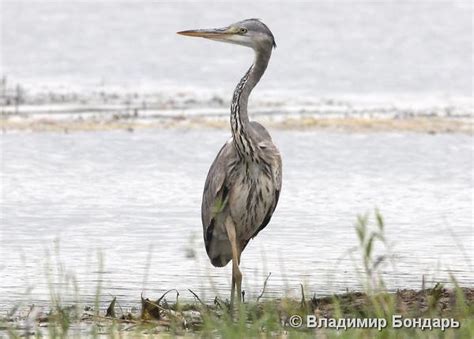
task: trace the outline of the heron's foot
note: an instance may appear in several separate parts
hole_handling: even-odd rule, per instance
[[[242,307],[244,303],[245,297],[245,291],[243,291],[239,293],[236,293],[236,298],[235,295],[232,295],[231,299],[228,310],[229,312],[229,316],[234,320],[238,320],[240,315],[242,311]]]
[[[228,304],[228,314],[229,318],[233,320],[233,321],[237,321],[243,316],[244,310],[243,311],[244,304],[236,301],[234,304]]]
[[[227,307],[230,313],[231,310],[239,309],[238,308],[241,304],[245,304],[245,291],[242,291],[241,297],[242,296],[241,300],[237,300],[237,302],[236,303],[233,297],[230,301],[231,302],[226,303]]]

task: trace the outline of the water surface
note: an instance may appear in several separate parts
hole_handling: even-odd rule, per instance
[[[152,298],[171,288],[180,289],[183,298],[189,298],[188,287],[209,300],[217,294],[227,297],[230,280],[230,266],[222,269],[212,267],[205,254],[200,219],[200,204],[203,185],[210,164],[229,132],[214,130],[156,130],[136,133],[123,132],[3,134],[0,139],[1,171],[1,210],[0,309],[9,309],[19,300],[41,304],[49,299],[48,276],[55,283],[60,282],[57,270],[62,267],[64,272],[76,277],[82,300],[91,301],[100,280],[105,295],[117,295],[122,305],[137,304],[141,291]],[[395,265],[387,265],[382,272],[389,288],[420,288],[423,274],[428,282],[448,280],[450,271],[465,285],[472,284],[472,202],[472,137],[464,135],[431,135],[400,133],[348,133],[273,131],[274,139],[281,149],[284,165],[283,188],[278,206],[271,222],[247,247],[242,257],[243,285],[249,299],[258,295],[268,272],[273,272],[267,288],[267,296],[281,296],[287,292],[297,293],[300,283],[305,283],[309,293],[326,294],[360,288],[360,281],[354,268],[359,261],[357,251],[351,255],[347,252],[358,244],[353,226],[357,215],[378,207],[386,220],[386,231]],[[100,271],[97,252],[103,253],[104,263]],[[34,287],[30,294],[23,296],[29,286]]]

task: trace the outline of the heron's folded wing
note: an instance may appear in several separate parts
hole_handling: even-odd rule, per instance
[[[227,201],[227,196],[228,190],[225,185],[229,162],[233,161],[234,155],[234,150],[231,139],[221,149],[212,164],[208,173],[204,188],[201,212],[202,221],[205,240],[208,241],[206,235],[215,215],[224,208]]]

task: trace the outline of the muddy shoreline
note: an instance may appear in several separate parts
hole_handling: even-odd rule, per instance
[[[18,83],[14,88],[3,79],[0,83],[0,128],[4,131],[59,132],[150,129],[163,128],[229,128],[230,93],[210,91],[197,92],[183,89],[170,89],[159,92],[149,91],[132,91],[109,88],[103,88],[75,90],[70,88],[49,89],[43,88],[26,88]],[[424,133],[455,133],[472,134],[474,123],[474,113],[469,98],[420,97],[343,97],[310,97],[278,94],[274,93],[262,93],[251,100],[249,108],[250,118],[260,122],[269,128],[298,130],[325,129],[350,132],[393,131]]]
[[[19,114],[0,115],[0,127],[4,134],[11,131],[32,132],[61,132],[65,133],[91,131],[124,130],[130,132],[149,129],[165,129],[170,128],[187,129],[206,128],[225,129],[229,128],[228,117],[223,115],[213,116],[187,116],[183,115],[167,116],[163,115],[143,116],[131,114],[102,114],[67,114],[47,115],[35,114],[31,115]],[[349,117],[341,116],[332,117],[307,114],[281,116],[273,115],[257,115],[252,118],[260,122],[270,129],[297,130],[316,130],[321,129],[333,131],[354,132],[408,132],[433,134],[442,133],[458,133],[472,135],[474,123],[473,119],[465,117],[454,117],[424,116],[402,117],[372,116]]]
[[[229,314],[229,302],[216,298],[213,304],[204,304],[196,294],[194,303],[182,303],[170,293],[169,296],[165,294],[156,300],[141,297],[141,308],[122,309],[118,299],[113,298],[108,307],[95,312],[93,306],[86,305],[80,310],[78,305],[57,306],[46,311],[36,305],[30,305],[26,313],[14,309],[7,315],[0,319],[0,333],[14,333],[25,336],[51,333],[52,327],[67,326],[67,335],[80,335],[95,333],[110,335],[120,333],[124,335],[171,334],[184,335],[188,333],[200,333],[209,319],[226,319]],[[249,324],[257,322],[270,313],[278,317],[277,322],[282,324],[282,329],[291,328],[289,320],[292,315],[308,316],[313,314],[317,319],[346,318],[370,318],[377,314],[388,319],[395,314],[403,317],[422,318],[454,318],[462,324],[466,314],[471,318],[474,314],[474,288],[447,289],[437,284],[434,288],[422,290],[399,290],[394,293],[378,293],[369,295],[361,292],[351,292],[325,297],[312,297],[308,300],[303,294],[300,300],[287,298],[271,300],[260,300],[245,302],[242,313]]]

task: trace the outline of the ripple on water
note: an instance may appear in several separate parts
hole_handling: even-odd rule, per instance
[[[101,282],[104,295],[119,295],[122,304],[137,304],[141,290],[153,297],[173,287],[185,292],[189,288],[210,300],[217,294],[227,298],[230,281],[230,267],[218,269],[209,264],[201,238],[200,203],[203,185],[209,166],[228,133],[220,131],[198,131],[159,130],[132,134],[115,132],[60,134],[4,134],[0,140],[2,159],[2,254],[0,294],[7,297],[0,306],[7,309],[17,300],[40,302],[49,300],[48,275],[61,287],[57,261],[64,263],[64,272],[75,276],[83,299],[92,300],[97,284]],[[250,243],[243,255],[244,288],[249,298],[258,295],[268,272],[273,272],[267,288],[268,296],[280,296],[286,292],[298,293],[300,283],[306,283],[308,291],[323,294],[361,287],[356,266],[359,254],[347,252],[358,244],[353,226],[357,215],[379,208],[384,216],[395,265],[385,267],[384,277],[389,288],[419,288],[423,274],[430,280],[447,280],[451,271],[465,285],[474,280],[469,266],[472,230],[472,137],[461,135],[435,135],[381,133],[357,134],[275,131],[274,138],[281,150],[284,163],[284,183],[279,205],[269,226]],[[98,252],[103,253],[103,270],[98,274]],[[35,286],[31,293],[25,297],[26,286]],[[151,250],[151,261],[146,263]]]

